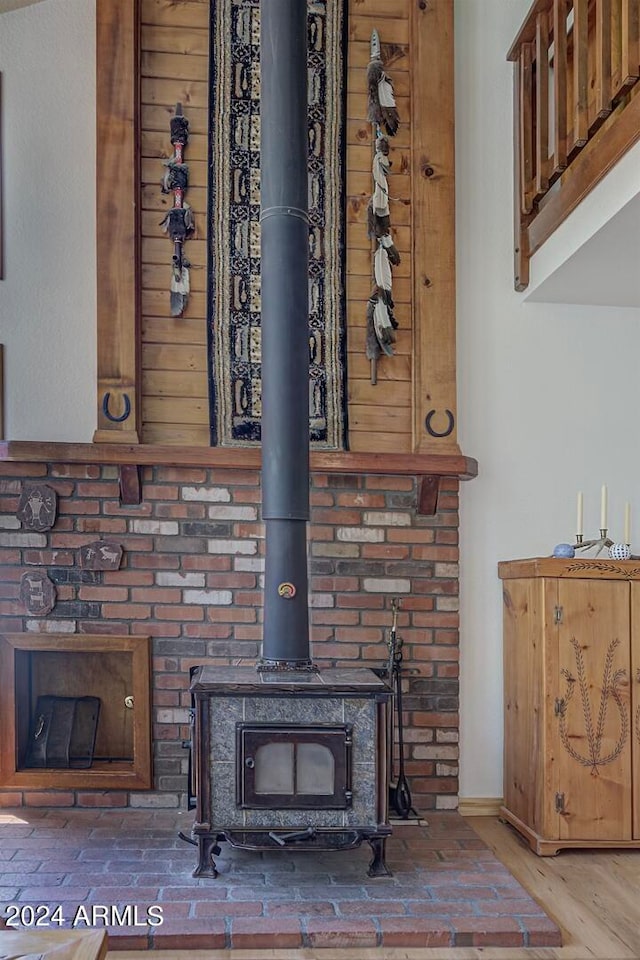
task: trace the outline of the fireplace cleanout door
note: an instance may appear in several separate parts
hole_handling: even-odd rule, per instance
[[[239,807],[249,809],[347,809],[352,805],[351,758],[353,738],[351,725],[340,725],[254,724],[238,723],[236,727],[237,747],[236,751],[237,803]]]

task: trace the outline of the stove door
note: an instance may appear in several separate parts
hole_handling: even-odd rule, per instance
[[[352,803],[352,725],[245,724],[239,722],[236,726],[236,799],[239,807],[250,809],[348,809]]]

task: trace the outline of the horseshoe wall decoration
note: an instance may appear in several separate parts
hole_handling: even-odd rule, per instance
[[[425,427],[427,431],[432,437],[441,438],[449,436],[452,432],[454,428],[455,420],[453,413],[448,409],[444,410],[448,420],[448,427],[443,431],[437,431],[431,426],[431,422],[436,412],[434,408],[427,413],[425,420]]]
[[[110,421],[116,423],[124,422],[129,416],[131,411],[131,405],[130,400],[127,394],[123,394],[124,402],[124,412],[119,416],[115,416],[109,412],[109,402],[111,394],[110,392],[106,392],[103,398],[102,411],[105,417]]]

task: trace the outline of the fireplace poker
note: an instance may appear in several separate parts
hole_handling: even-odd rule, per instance
[[[402,698],[402,640],[397,637],[397,616],[399,608],[399,601],[395,599],[391,603],[392,611],[392,625],[388,644],[389,648],[389,682],[395,689],[395,710],[397,719],[398,737],[398,775],[396,780],[393,753],[394,730],[392,726],[392,760],[391,781],[389,787],[389,804],[402,819],[408,819],[410,814],[414,812],[409,784],[405,776],[404,761],[403,715]]]

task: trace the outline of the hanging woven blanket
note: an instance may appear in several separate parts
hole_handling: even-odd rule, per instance
[[[260,139],[259,0],[211,0],[209,223],[210,246],[208,287],[209,359],[212,445],[246,444],[260,440],[261,392],[260,266]],[[345,399],[344,274],[344,131],[345,102],[344,60],[345,52],[344,0],[308,0],[309,198],[310,240],[309,283],[309,333],[310,355],[309,398],[311,443],[320,448],[341,449],[346,432]]]

